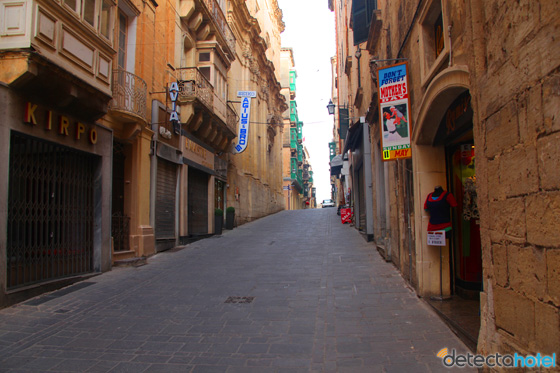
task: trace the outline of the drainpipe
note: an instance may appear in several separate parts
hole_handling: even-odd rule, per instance
[[[374,236],[374,227],[373,204],[373,191],[372,172],[371,151],[371,147],[369,129],[369,124],[363,121],[363,146],[364,152],[363,156],[364,178],[364,188],[366,216],[366,234],[368,242],[373,240]],[[363,117],[359,119],[362,121]]]
[[[156,147],[158,136],[158,112],[159,106],[157,100],[152,100],[151,128],[154,133],[152,140],[151,147],[150,179],[150,224],[154,229],[155,234],[155,211],[156,189],[157,166]]]

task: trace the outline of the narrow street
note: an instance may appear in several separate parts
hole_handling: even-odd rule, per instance
[[[107,372],[439,372],[448,371],[436,355],[444,347],[467,353],[467,348],[408,286],[391,264],[384,262],[372,244],[365,241],[353,227],[341,224],[335,208],[310,210],[284,211],[187,246],[158,254],[148,259],[148,264],[140,267],[118,268],[65,289],[38,297],[0,311],[0,372],[48,371]]]

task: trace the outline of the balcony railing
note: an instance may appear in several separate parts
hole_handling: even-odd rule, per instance
[[[195,67],[190,68],[181,68],[180,73],[181,79],[178,83],[179,89],[179,100],[181,101],[198,99],[203,104],[210,110],[214,111],[214,91],[213,87],[203,74]]]
[[[217,27],[221,33],[232,53],[235,53],[235,47],[236,39],[227,22],[227,20],[220,6],[216,0],[202,0],[206,6],[211,15],[212,15]]]
[[[147,85],[145,81],[139,77],[129,72],[122,70],[113,70],[113,97],[110,103],[110,110],[118,111],[147,120]]]
[[[237,116],[234,110],[228,105],[227,106],[227,119],[226,123],[228,128],[234,133],[236,134],[237,132]]]
[[[233,109],[222,100],[219,96],[215,94],[214,88],[204,75],[195,67],[190,68],[180,68],[180,80],[178,81],[179,91],[179,101],[182,102],[198,100],[201,103],[227,126],[230,131],[235,134],[237,127],[237,117]]]

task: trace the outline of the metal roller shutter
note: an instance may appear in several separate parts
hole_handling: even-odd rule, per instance
[[[170,162],[158,158],[157,170],[156,191],[155,222],[155,236],[157,240],[175,240],[176,200],[177,174],[177,166]]]

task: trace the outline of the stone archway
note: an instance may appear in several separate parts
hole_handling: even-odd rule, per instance
[[[445,147],[433,145],[441,121],[449,107],[459,95],[470,89],[470,78],[467,66],[453,66],[443,71],[434,78],[428,87],[417,112],[411,136],[413,153],[414,185],[414,194],[416,254],[416,263],[419,293],[423,296],[440,295],[440,276],[439,272],[440,260],[439,250],[435,247],[427,245],[427,229],[429,218],[423,207],[426,196],[438,185],[445,186],[447,182],[446,170]],[[449,250],[444,249],[442,262],[443,295],[447,295],[451,292],[449,260]]]

